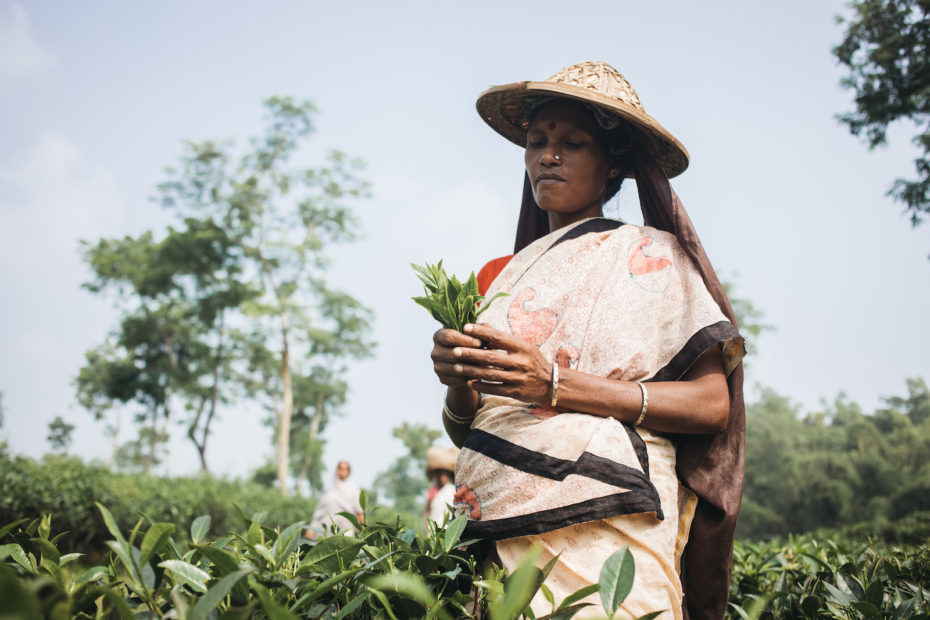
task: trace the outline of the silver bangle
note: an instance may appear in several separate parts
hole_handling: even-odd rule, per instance
[[[462,425],[466,424],[470,425],[474,419],[475,415],[468,417],[460,416],[452,412],[445,400],[443,402],[443,415],[453,422]]]
[[[559,378],[559,367],[557,362],[553,362],[552,367],[552,377],[551,381],[552,383],[551,387],[552,391],[551,402],[551,407],[556,407],[558,398]]]
[[[633,426],[639,426],[645,419],[648,407],[648,395],[646,387],[642,382],[637,381],[636,384],[640,387],[642,394],[642,405],[640,413]]]

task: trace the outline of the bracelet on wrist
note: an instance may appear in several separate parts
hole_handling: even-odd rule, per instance
[[[640,426],[645,419],[648,407],[648,395],[647,390],[645,386],[642,382],[637,381],[636,384],[640,387],[642,394],[642,404],[640,414],[632,426]]]
[[[446,418],[455,423],[465,425],[465,424],[470,425],[475,418],[475,414],[468,416],[462,416],[455,413],[450,409],[445,399],[443,401],[443,414]],[[480,395],[479,397],[479,409],[481,404]]]

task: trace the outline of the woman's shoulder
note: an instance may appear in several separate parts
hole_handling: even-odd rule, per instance
[[[637,238],[649,238],[653,243],[660,247],[665,247],[676,250],[681,248],[678,239],[675,234],[651,226],[628,224],[621,229],[626,229],[626,234],[630,235]]]

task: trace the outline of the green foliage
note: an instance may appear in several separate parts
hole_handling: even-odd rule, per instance
[[[119,324],[102,344],[90,352],[77,380],[79,402],[98,418],[129,405],[145,435],[113,453],[149,471],[158,460],[167,435],[169,420],[182,420],[207,472],[206,450],[211,429],[227,402],[252,402],[268,409],[278,445],[277,478],[283,494],[288,471],[319,486],[323,432],[329,419],[345,401],[347,386],[342,379],[345,359],[369,356],[374,345],[369,339],[371,312],[360,301],[328,284],[325,250],[334,243],[356,239],[358,225],[349,203],[367,195],[367,184],[355,176],[362,163],[335,151],[320,167],[300,168],[291,162],[313,131],[313,104],[275,96],[265,101],[267,116],[264,131],[240,150],[234,143],[189,143],[177,167],[168,169],[167,179],[158,186],[158,202],[174,211],[177,220],[163,231],[147,231],[136,237],[102,239],[84,245],[84,256],[94,275],[84,288],[113,296],[120,311]],[[296,455],[290,455],[290,441],[296,441]],[[112,432],[121,427],[117,418]]]
[[[62,452],[66,451],[72,440],[71,435],[75,427],[71,424],[64,421],[60,416],[56,416],[50,423],[49,421],[47,440],[52,450],[58,452]]]
[[[929,618],[930,613],[930,550],[925,545],[911,549],[878,546],[872,543],[847,539],[804,536],[784,542],[738,543],[735,548],[728,617],[772,619],[793,618],[838,618],[851,620],[861,618]]]
[[[738,537],[758,539],[829,528],[857,528],[890,541],[911,541],[930,534],[930,528],[918,518],[911,519],[898,530],[896,523],[930,509],[930,409],[930,393],[924,380],[908,380],[908,396],[887,398],[885,407],[869,414],[842,395],[819,411],[802,416],[799,406],[770,389],[762,389],[759,398],[747,406],[746,469],[743,506],[737,530]]]
[[[870,148],[886,143],[888,125],[903,119],[912,121],[917,127],[913,143],[923,152],[915,161],[917,180],[897,179],[888,193],[905,206],[913,225],[920,223],[930,211],[930,5],[924,0],[855,0],[849,4],[853,15],[839,20],[847,26],[843,41],[833,49],[834,56],[850,71],[841,84],[855,92],[855,110],[839,117],[855,136],[864,135]]]
[[[219,533],[235,529],[241,521],[237,506],[247,514],[265,512],[267,524],[283,524],[309,517],[314,507],[312,500],[282,499],[272,489],[248,482],[213,479],[208,477],[160,478],[137,474],[114,473],[101,466],[85,464],[76,457],[48,455],[39,461],[20,456],[0,456],[0,524],[44,514],[55,514],[58,525],[70,533],[62,544],[67,551],[80,551],[90,555],[102,553],[107,534],[94,503],[99,502],[108,506],[122,529],[131,529],[143,513],[158,521],[168,521],[179,524],[175,536],[184,537],[190,523],[205,512],[212,516],[210,532]]]
[[[107,532],[109,555],[93,559],[58,552],[68,534],[52,535],[51,518],[22,519],[0,528],[0,612],[6,617],[121,617],[176,617],[194,619],[242,617],[280,619],[307,618],[487,618],[501,620],[534,617],[528,603],[541,588],[555,560],[541,569],[535,565],[540,550],[533,549],[510,576],[493,564],[482,562],[471,542],[459,540],[466,521],[464,515],[420,535],[404,526],[399,514],[379,506],[367,506],[361,497],[368,518],[353,538],[336,534],[311,543],[301,536],[302,522],[272,528],[261,515],[242,519],[234,530],[209,542],[205,537],[210,518],[205,514],[193,521],[189,540],[175,523],[144,516],[128,529],[102,503],[95,506]],[[554,610],[540,619],[570,618],[586,605],[577,601],[598,591],[596,585],[577,591],[556,607],[550,591],[547,596]],[[633,559],[627,554],[619,565],[605,564],[601,577],[603,583],[632,583]],[[614,612],[626,595],[618,591],[611,603]]]
[[[464,515],[420,534],[407,527],[398,512],[368,504],[365,494],[360,498],[367,518],[353,537],[336,534],[311,542],[301,536],[303,522],[276,523],[265,513],[240,512],[226,525],[217,527],[217,505],[207,504],[199,516],[156,516],[133,510],[128,518],[98,503],[84,517],[98,523],[107,554],[89,548],[86,554],[71,552],[83,531],[54,532],[51,516],[4,519],[0,534],[0,613],[3,617],[50,618],[131,617],[230,618],[484,618],[506,620],[534,616],[528,604],[539,591],[553,608],[538,620],[570,619],[588,604],[580,601],[600,592],[606,616],[612,617],[634,588],[635,567],[628,549],[618,550],[603,566],[599,581],[557,602],[544,583],[556,559],[539,569],[537,549],[530,552],[511,575],[481,558],[472,542],[460,540],[465,524]],[[925,544],[908,549],[821,535],[758,543],[736,543],[728,618],[929,618],[930,612],[930,548]],[[640,618],[649,620],[662,612],[658,610]]]
[[[446,328],[461,331],[466,324],[477,322],[479,316],[487,309],[494,300],[507,294],[500,292],[481,306],[485,296],[480,295],[477,281],[473,271],[463,284],[453,274],[450,278],[442,267],[442,259],[436,266],[428,263],[423,266],[410,264],[424,286],[425,296],[412,298],[417,304],[427,309],[433,317]]]

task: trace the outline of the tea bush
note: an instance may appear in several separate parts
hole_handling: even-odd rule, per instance
[[[248,515],[262,510],[267,513],[266,523],[272,527],[310,518],[316,501],[305,498],[282,498],[272,489],[254,483],[198,477],[159,478],[142,474],[118,474],[98,465],[86,464],[76,457],[48,455],[41,460],[0,454],[0,523],[8,523],[24,517],[34,518],[46,514],[54,514],[56,526],[71,533],[61,542],[65,550],[95,554],[106,550],[104,542],[109,536],[94,502],[108,506],[121,528],[128,531],[139,519],[139,514],[144,513],[155,520],[188,523],[201,514],[211,514],[212,532],[219,533],[236,529],[241,521],[236,506]]]
[[[209,542],[206,536],[212,520],[205,514],[188,525],[146,520],[126,533],[105,506],[96,507],[112,539],[105,541],[111,552],[102,562],[87,563],[80,553],[60,554],[61,535],[53,535],[51,517],[14,522],[0,529],[0,618],[179,618],[199,620],[210,618],[266,618],[277,620],[304,618],[489,618],[493,620],[513,620],[522,615],[534,617],[527,604],[541,587],[553,610],[539,620],[569,619],[587,604],[578,601],[599,591],[605,611],[612,617],[633,586],[635,568],[629,550],[619,549],[605,564],[599,584],[581,590],[557,603],[543,583],[552,565],[537,569],[532,552],[509,577],[492,563],[482,567],[469,541],[459,540],[465,525],[464,515],[424,536],[403,527],[399,515],[383,507],[369,507],[364,492],[360,501],[368,517],[362,525],[350,513],[343,513],[358,529],[355,536],[332,534],[312,543],[301,536],[302,522],[282,528],[267,527],[261,515],[242,520],[242,527]],[[648,614],[640,620],[649,620],[657,614]]]
[[[877,544],[871,541],[805,535],[781,541],[756,543],[738,542],[734,550],[734,566],[731,582],[730,617],[771,619],[792,618],[839,618],[930,619],[930,549],[925,545],[907,548]]]

